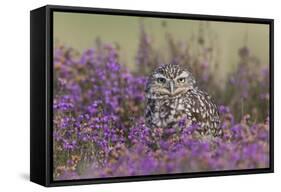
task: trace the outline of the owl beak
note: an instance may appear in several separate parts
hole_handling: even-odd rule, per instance
[[[170,91],[171,95],[173,95],[175,90],[175,86],[173,81],[171,81],[170,84]]]

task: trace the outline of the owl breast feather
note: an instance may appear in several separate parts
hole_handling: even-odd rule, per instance
[[[179,121],[184,119],[189,121],[189,124],[197,124],[200,134],[209,134],[214,135],[218,134],[219,124],[219,117],[216,105],[212,102],[210,97],[206,93],[199,90],[191,90],[176,98],[152,99],[147,100],[146,114],[145,112],[146,123],[148,127],[154,127],[169,128],[178,127]]]

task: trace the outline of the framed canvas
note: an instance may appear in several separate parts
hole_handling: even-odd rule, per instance
[[[53,186],[100,183],[215,176],[262,173],[273,173],[273,19],[201,15],[189,14],[106,9],[48,5],[31,11],[30,17],[31,63],[31,109],[30,176],[31,181],[46,186]]]

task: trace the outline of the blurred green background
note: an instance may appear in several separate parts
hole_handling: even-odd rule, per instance
[[[117,44],[120,49],[120,61],[129,67],[134,70],[136,55],[138,49],[141,30],[140,29],[142,25],[149,36],[154,48],[163,52],[168,51],[166,41],[167,33],[171,34],[177,41],[181,41],[185,44],[191,47],[194,40],[199,35],[204,36],[208,43],[217,48],[215,51],[216,55],[216,61],[219,66],[220,73],[222,77],[237,66],[239,60],[238,51],[241,46],[246,46],[250,49],[252,54],[259,58],[262,65],[269,65],[269,25],[263,24],[255,24],[243,23],[204,21],[192,20],[170,19],[144,17],[118,16],[79,13],[54,12],[54,38],[55,44],[61,44],[72,47],[80,52],[93,46],[97,38],[100,38],[102,42]]]

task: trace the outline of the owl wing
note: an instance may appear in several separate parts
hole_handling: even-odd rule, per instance
[[[219,128],[219,122],[220,122],[217,108],[211,98],[207,93],[202,91],[197,90],[189,93],[187,101],[187,114],[190,120],[194,123],[198,124],[199,128],[203,133],[212,134],[216,134],[217,130],[215,130]]]

